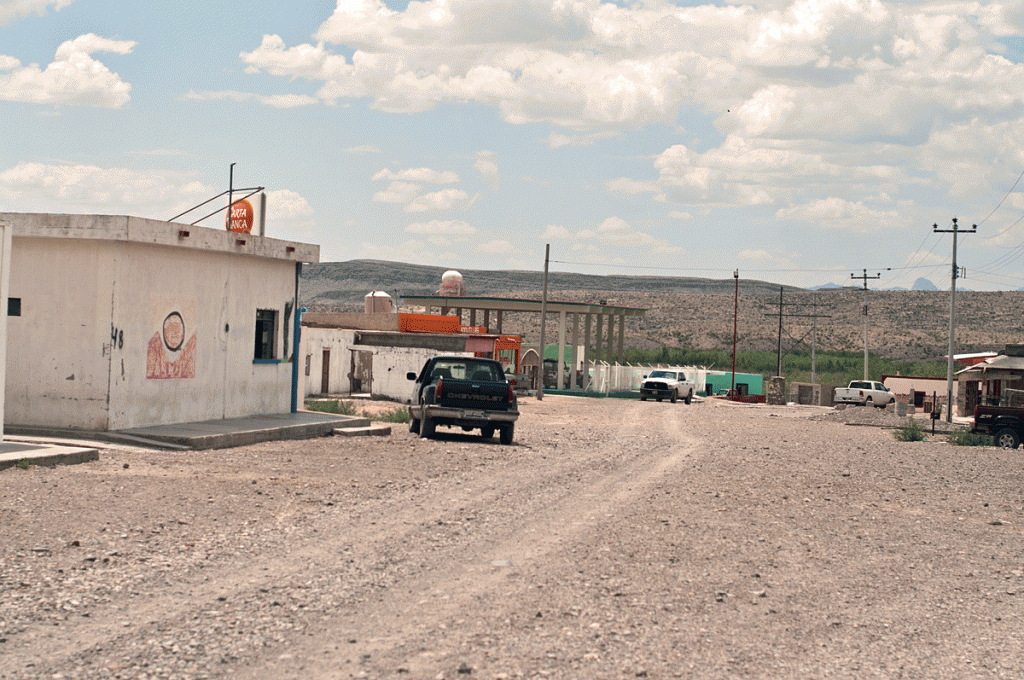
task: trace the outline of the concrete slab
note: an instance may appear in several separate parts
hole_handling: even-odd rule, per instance
[[[172,450],[202,450],[235,447],[265,441],[310,438],[332,435],[336,430],[369,427],[371,422],[365,418],[308,411],[302,411],[290,413],[252,416],[100,432],[21,426],[7,426],[4,431],[9,435],[23,438],[30,437],[37,440],[88,439],[127,445]]]
[[[345,436],[349,437],[358,436],[390,436],[392,429],[390,426],[379,425],[377,426],[354,427],[348,428],[337,428],[333,430],[333,434],[337,436]]]
[[[9,441],[0,442],[0,470],[21,465],[38,465],[45,466],[61,464],[75,464],[99,459],[98,449],[83,447]]]
[[[128,429],[106,434],[113,442],[115,437],[132,438],[136,444],[140,439],[199,450],[235,447],[265,441],[310,438],[330,435],[337,428],[365,427],[370,425],[369,419],[316,412],[301,411],[296,413],[264,415]]]

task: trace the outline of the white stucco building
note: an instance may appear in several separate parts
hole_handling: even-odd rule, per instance
[[[161,221],[122,216],[0,213],[0,220],[10,225],[13,237],[8,298],[5,424],[14,425],[110,430],[261,414],[286,413],[292,406],[295,311],[301,263],[319,261],[318,246]]]

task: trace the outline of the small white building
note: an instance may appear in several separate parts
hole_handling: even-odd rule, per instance
[[[0,220],[10,225],[13,236],[8,300],[5,425],[111,430],[291,411],[294,376],[295,316],[301,263],[319,261],[318,246],[194,226],[126,216],[0,213]]]

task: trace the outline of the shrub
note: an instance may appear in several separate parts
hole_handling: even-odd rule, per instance
[[[912,418],[908,418],[905,425],[895,432],[895,438],[899,441],[908,442],[925,441],[925,433],[922,427]]]
[[[955,430],[949,434],[948,440],[950,444],[958,446],[994,446],[993,436],[988,435],[978,434],[965,430]]]
[[[348,415],[352,416],[356,415],[355,405],[351,402],[339,400],[329,400],[325,401],[317,400],[305,401],[305,409],[312,411],[343,415]]]
[[[386,411],[383,411],[376,414],[371,414],[364,411],[362,416],[374,421],[393,423],[409,423],[409,414],[406,408],[399,406]]]

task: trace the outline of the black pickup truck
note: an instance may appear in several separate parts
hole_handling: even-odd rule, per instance
[[[1024,431],[1024,408],[1019,408],[1003,406],[986,406],[980,405],[975,408],[974,425],[972,429],[973,433],[994,436],[996,447],[1015,449],[1019,447]]]
[[[424,438],[432,438],[438,425],[461,427],[465,432],[478,428],[485,439],[493,437],[496,430],[500,433],[500,442],[505,445],[513,443],[515,423],[519,416],[517,399],[511,383],[506,378],[500,362],[489,359],[453,356],[438,356],[428,359],[419,374],[408,372],[407,379],[415,381],[415,388],[408,408],[410,417],[410,430]]]

